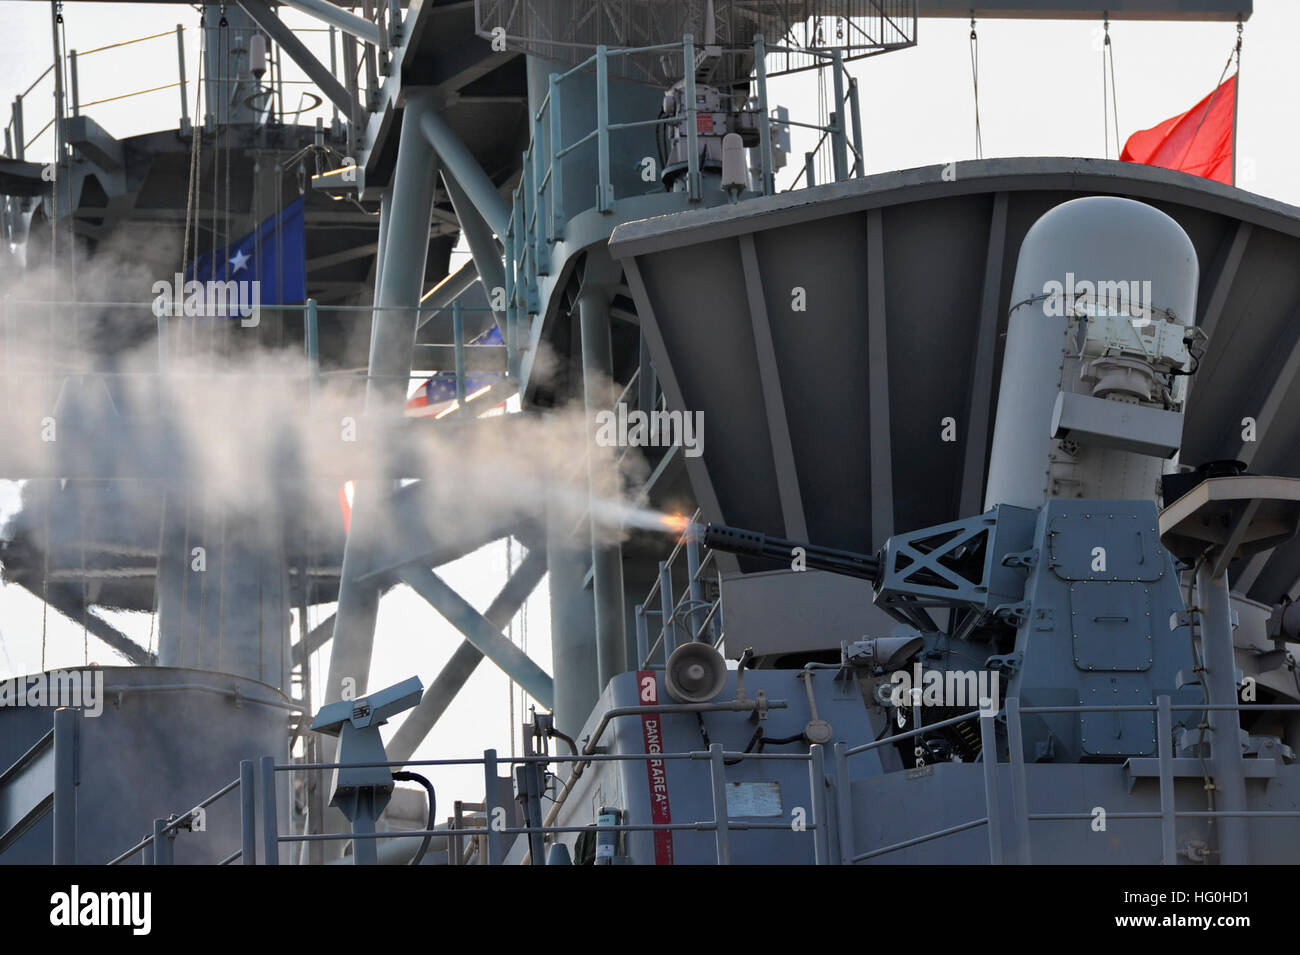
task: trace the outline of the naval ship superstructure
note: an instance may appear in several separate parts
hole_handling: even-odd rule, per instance
[[[28,162],[20,100],[0,172],[4,200],[7,380],[5,477],[28,482],[4,534],[4,576],[90,629],[130,663],[32,676],[49,687],[103,679],[103,712],[51,706],[0,707],[0,858],[7,862],[472,864],[1279,863],[1300,851],[1300,608],[1300,426],[1295,409],[1300,209],[1176,171],[1102,159],[977,159],[867,176],[859,84],[844,64],[916,45],[919,18],[968,14],[948,0],[571,0],[369,3],[357,13],[321,0],[291,0],[338,34],[342,62],[327,68],[262,0],[203,8],[205,90],[176,129],[116,141],[76,108],[56,59],[55,163]],[[197,281],[250,233],[281,249],[283,209],[298,200],[305,239],[305,287],[265,307],[258,323],[150,307],[133,281],[142,275]],[[536,702],[522,753],[412,755],[485,658]],[[442,672],[380,688],[369,680],[380,596],[404,584],[464,634]],[[1002,1],[991,15],[1244,21],[1250,0]],[[526,554],[482,613],[440,578],[437,567],[507,537]],[[543,579],[549,591],[552,659],[535,662],[502,632]],[[804,117],[768,96],[772,77],[820,70],[830,97],[824,116]],[[308,124],[283,104],[281,56],[301,67],[337,118]],[[156,649],[115,630],[94,607],[157,612]],[[71,287],[144,233],[160,258]],[[480,790],[436,793],[428,778],[450,763],[482,767]],[[410,414],[413,373],[451,382],[436,414]],[[477,469],[501,446],[519,449],[504,482]],[[791,126],[818,133],[817,151],[792,162]],[[329,653],[324,699],[312,699],[311,658]],[[338,486],[353,481],[346,529],[337,526]],[[206,428],[235,388],[241,413]],[[333,604],[334,614],[308,629],[307,608]],[[471,260],[447,274],[458,238]],[[517,412],[477,416],[509,397]],[[535,450],[565,448],[560,467]]]

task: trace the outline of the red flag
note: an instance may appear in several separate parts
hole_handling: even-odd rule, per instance
[[[1120,156],[1121,160],[1134,162],[1182,171],[1233,186],[1234,119],[1236,102],[1236,76],[1235,74],[1193,108],[1152,128],[1134,133],[1128,140]]]

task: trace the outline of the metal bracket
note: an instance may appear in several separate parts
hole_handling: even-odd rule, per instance
[[[747,701],[744,673],[754,656],[753,647],[746,647],[738,659],[736,673],[736,702]]]
[[[1029,570],[1036,566],[1038,559],[1038,553],[1036,549],[1031,549],[1024,551],[1005,554],[1001,562],[1004,567]]]
[[[989,656],[985,662],[985,667],[990,670],[996,670],[1007,675],[1008,679],[1021,668],[1021,655],[1018,651],[1012,654]]]
[[[1294,760],[1294,750],[1275,737],[1267,736],[1248,736],[1243,755],[1265,758],[1279,759],[1289,762]]]
[[[1017,603],[1000,605],[994,608],[993,615],[1000,618],[1016,629],[1023,627],[1029,620],[1029,615],[1033,604],[1029,601],[1022,601]]]

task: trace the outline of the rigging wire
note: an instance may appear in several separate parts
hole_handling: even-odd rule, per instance
[[[512,679],[508,684],[509,706],[508,716],[511,742],[511,755],[512,759],[516,757],[515,724],[515,705],[516,685]],[[513,537],[507,536],[505,542],[506,578],[508,581],[513,571]],[[513,617],[507,624],[506,631],[507,638],[514,645],[514,622]]]
[[[57,180],[66,182],[69,223],[68,249],[69,265],[69,276],[73,302],[77,297],[76,244],[75,214],[71,175],[59,176]],[[64,74],[64,90],[69,89],[70,67],[66,54],[67,46],[65,21],[62,12],[62,0],[57,5],[56,21],[61,38],[59,54]],[[79,340],[79,312],[73,307],[74,350]],[[68,173],[68,150],[65,143],[64,152],[60,160]],[[61,105],[61,112],[67,111]],[[54,184],[56,191],[58,182]]]
[[[65,140],[56,136],[55,177],[51,191],[53,202],[56,210],[61,184],[66,188],[66,207],[69,220],[67,232],[67,257],[72,303],[77,301],[75,207],[69,165],[69,151]],[[80,553],[81,619],[83,635],[83,663],[88,664],[88,587],[86,573],[86,529],[84,496],[80,485],[73,485],[76,494]],[[52,3],[54,18],[54,67],[61,75],[63,91],[70,88],[70,65],[67,50],[66,26],[61,0]],[[71,306],[72,332],[71,349],[76,363],[80,339],[80,314],[75,304]],[[64,98],[60,97],[55,105],[57,123],[66,127],[66,110]],[[49,517],[47,513],[46,564],[48,569],[48,550],[53,546],[49,533]],[[59,264],[57,243],[51,256],[56,268]]]
[[[53,478],[47,484],[45,515],[45,545],[43,549],[42,604],[41,663],[41,670],[45,671],[47,637],[48,629],[48,605],[49,562],[51,545],[50,528],[50,514],[53,503]]]
[[[829,113],[825,74],[825,70],[818,70],[817,74],[818,82],[818,125],[823,128],[829,127]],[[817,179],[821,184],[832,180],[828,161],[829,157],[821,148],[821,144],[826,140],[824,136],[815,149]]]
[[[166,489],[164,485],[160,506],[160,517],[155,578],[152,609],[150,616],[150,629],[147,648],[149,656],[154,656],[154,638],[157,627],[159,606],[159,579],[164,542],[164,533],[166,525],[167,499]]]
[[[84,486],[76,489],[79,525],[81,568],[81,619],[83,634],[83,665],[89,665],[88,650],[88,612],[89,606],[86,559],[86,528]]]
[[[217,255],[219,248],[219,225],[218,218],[223,127],[228,129],[230,118],[229,40],[228,21],[226,17],[226,7],[223,3],[219,8],[221,13],[217,31],[217,89],[219,98],[214,119],[212,170],[211,252],[208,267],[209,279],[215,280],[217,272]],[[206,317],[211,324],[216,318],[208,313],[209,309],[205,308],[203,316],[195,315],[190,324],[190,352],[192,357],[198,357],[198,331],[200,317]],[[195,280],[200,279],[196,267]]]
[[[1117,91],[1114,70],[1114,50],[1109,30],[1108,16],[1104,16],[1103,23],[1102,67],[1104,151],[1104,158],[1110,159],[1109,147],[1110,135],[1113,124],[1116,146],[1116,159],[1123,150],[1119,133],[1117,109]]]
[[[208,267],[208,279],[217,280],[218,249],[222,250],[222,280],[228,280],[227,248],[222,243],[229,243],[229,197],[230,109],[229,94],[222,92],[214,127],[212,169],[212,251]],[[207,487],[201,504],[202,518],[200,537],[204,551],[205,564],[200,582],[197,647],[198,661],[202,663],[205,633],[207,584],[208,578],[206,563],[208,547],[211,539],[212,493]],[[230,34],[225,5],[222,5],[217,37],[217,87],[220,92],[229,84]],[[226,555],[225,516],[223,512],[221,527],[221,540],[218,554],[219,578],[216,597],[219,620],[217,666],[221,665],[224,649],[224,607],[223,590]],[[206,356],[210,368],[215,366],[215,330],[219,316],[213,314],[210,301],[204,311],[208,329]],[[195,316],[192,325],[192,354],[197,362],[199,349],[197,343],[199,316]],[[224,197],[226,213],[224,219],[218,216],[222,193],[223,152],[226,177]],[[190,552],[187,547],[185,560],[190,560]],[[196,267],[195,280],[201,280]]]
[[[1240,100],[1240,87],[1241,55],[1243,36],[1243,21],[1240,13],[1237,20],[1237,36],[1234,50],[1235,66],[1234,102],[1232,136],[1232,167],[1231,171],[1232,185],[1236,187],[1237,123],[1237,116]]]
[[[183,249],[180,271],[184,272],[188,264],[191,245],[191,224],[193,223],[194,249],[198,248],[198,217],[202,212],[197,213],[201,140],[202,114],[200,107],[205,72],[204,65],[207,46],[207,32],[204,14],[200,11],[199,28],[199,62],[195,87],[194,122],[191,126],[191,158],[187,191],[186,218],[183,239]],[[163,488],[158,551],[156,563],[153,607],[155,616],[159,613],[159,598],[161,570],[166,544],[166,523],[168,490],[165,484]],[[190,501],[186,495],[185,516],[185,532],[183,560],[189,562],[189,521]],[[182,578],[182,607],[188,607],[186,588],[188,577],[187,571]],[[182,614],[180,648],[183,654],[184,618]],[[160,337],[166,337],[166,322],[159,329]],[[163,638],[159,621],[159,650]],[[161,397],[164,385],[160,378],[159,391]],[[153,627],[151,622],[150,640],[152,645]]]
[[[64,88],[59,33],[59,27],[62,22],[61,2],[52,0],[51,7],[54,19],[52,40],[55,93],[54,111],[55,147],[53,168],[55,178],[51,188],[51,207],[50,230],[51,235],[50,262],[53,269],[57,270],[59,258],[58,232],[59,200],[59,168],[64,165],[62,153],[63,139],[63,101],[60,91]],[[41,671],[45,671],[47,654],[49,577],[50,553],[52,548],[51,517],[56,479],[45,482],[44,534],[42,588]],[[53,345],[55,338],[55,311],[51,305],[49,328],[49,344]]]
[[[59,132],[64,129],[61,119],[62,107],[60,92],[62,71],[60,65],[60,56],[58,36],[58,23],[62,19],[61,4],[56,0],[52,0],[51,6],[54,17],[53,54],[54,60],[51,67],[55,72],[54,80],[55,86],[54,114],[55,146],[53,169],[55,180],[52,184],[50,229],[51,235],[50,261],[53,269],[57,270],[58,262],[58,171],[63,160],[59,153],[62,140]],[[53,309],[50,316],[51,328],[51,339],[53,339]]]
[[[979,61],[978,40],[976,19],[972,8],[969,39],[974,100],[975,142],[977,159],[982,159],[982,135],[979,111],[979,94],[978,83]]]
[[[527,598],[525,598],[518,613],[519,619],[520,647],[522,652],[526,655],[528,651],[527,605]],[[520,686],[520,705],[522,709],[525,702],[525,690]]]
[[[223,219],[226,254],[223,269],[223,279],[228,282],[230,278],[229,246],[231,239],[231,225],[230,202],[231,189],[230,180],[231,148],[230,140],[231,124],[227,123],[225,130],[225,174]],[[211,326],[209,345],[210,360],[215,369],[215,326]],[[227,320],[224,324],[223,345],[228,349],[231,332],[231,322]],[[223,553],[224,549],[224,528],[223,530]]]
[[[191,227],[194,219],[194,208],[197,191],[197,172],[200,159],[201,145],[201,131],[203,114],[200,110],[201,95],[203,87],[207,34],[204,14],[200,13],[199,26],[199,50],[197,78],[195,85],[195,94],[194,121],[191,125],[191,158],[187,194],[187,203],[182,256],[180,267],[183,272],[189,261]],[[197,238],[197,224],[194,233]]]
[[[1209,101],[1202,112],[1192,136],[1188,140],[1183,152],[1174,168],[1184,172],[1183,166],[1191,147],[1195,142],[1206,118],[1212,110],[1229,68],[1236,60],[1238,72],[1240,68],[1240,54],[1242,42],[1242,24],[1239,19],[1237,26],[1237,40],[1234,48],[1227,58]],[[1236,102],[1233,106],[1234,116],[1234,141],[1233,145],[1234,163],[1234,185],[1235,183],[1235,124]]]
[[[225,8],[223,4],[216,36],[216,81],[217,101],[213,112],[212,209],[210,233],[211,248],[208,266],[209,278],[215,278],[218,234],[218,219],[217,212],[221,147],[221,129],[227,105],[222,92],[226,74],[226,27]],[[180,659],[185,660],[185,643],[189,617],[188,586],[194,570],[191,545],[193,524],[194,494],[188,492],[185,497],[184,538],[182,562],[181,606],[185,608],[181,620]],[[206,599],[206,546],[203,546],[204,572],[199,584],[199,610],[194,652],[197,666],[202,664],[203,633]],[[197,262],[202,253],[199,246],[198,231],[203,214],[202,192],[202,165],[196,170],[195,189],[196,199],[194,281],[201,281]],[[188,324],[188,358],[193,361],[198,355],[197,331],[200,319],[207,310],[206,306],[193,316]],[[203,514],[203,525],[199,532],[200,539],[207,543],[208,509],[206,497],[198,505]]]
[[[225,621],[224,612],[226,604],[224,597],[224,588],[226,559],[228,542],[227,527],[227,514],[223,512],[221,522],[220,539],[221,543],[218,584],[218,670],[222,667],[224,660],[224,630]]]

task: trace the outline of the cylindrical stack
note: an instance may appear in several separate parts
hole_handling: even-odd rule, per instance
[[[1022,244],[1013,289],[985,502],[986,508],[1003,503],[1035,508],[1051,497],[1151,499],[1167,462],[1157,456],[1111,446],[1052,437],[1053,417],[1060,392],[1167,410],[1185,400],[1185,377],[1167,389],[1168,368],[1179,367],[1184,327],[1193,321],[1199,269],[1194,246],[1175,220],[1145,203],[1113,197],[1086,197],[1067,202],[1049,211],[1031,227]],[[1117,347],[1108,349],[1103,338],[1113,333]]]

